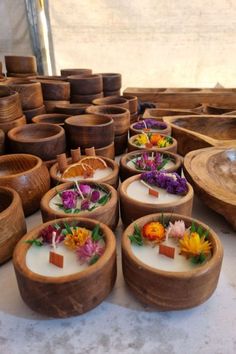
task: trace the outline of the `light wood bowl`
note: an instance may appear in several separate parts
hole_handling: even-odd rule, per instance
[[[38,115],[45,114],[46,112],[45,106],[43,104],[41,107],[29,110],[24,110],[24,114],[26,118],[27,122],[28,123],[32,123],[32,118]]]
[[[13,73],[24,74],[37,72],[37,65],[36,58],[33,56],[14,56],[8,55],[10,56],[5,56],[5,62],[6,68],[8,73]]]
[[[143,119],[150,118],[155,118],[159,120],[163,120],[162,118],[166,116],[177,116],[182,115],[180,116],[187,115],[191,115],[198,114],[198,112],[194,112],[193,110],[177,109],[163,108],[148,108],[150,109],[146,109],[143,115]],[[199,105],[196,106],[199,107]]]
[[[151,129],[149,130],[150,132],[159,133],[163,135],[169,135],[170,137],[171,133],[171,127],[169,123],[162,123],[167,125],[166,126],[166,127],[162,129]],[[142,133],[142,129],[138,129],[134,128],[134,126],[137,122],[130,124],[130,128],[129,130],[130,136],[132,136]]]
[[[4,131],[6,133],[12,129],[16,127],[20,127],[21,126],[26,125],[26,119],[24,115],[22,115],[22,116],[14,120],[4,123],[0,123],[0,129]]]
[[[142,170],[138,170],[134,167],[131,167],[126,164],[131,160],[135,158],[142,157],[140,156],[144,153],[148,153],[150,156],[153,152],[149,151],[151,150],[144,149],[143,150],[133,151],[126,154],[121,157],[120,162],[120,177],[121,181],[123,181],[128,178],[132,176],[137,175],[143,172],[147,172],[149,171]],[[170,172],[176,172],[180,174],[181,176],[182,163],[182,159],[179,155],[169,152],[159,153],[165,157],[169,157],[174,162],[174,166],[167,168],[162,169],[161,171]],[[158,152],[154,152],[155,155]]]
[[[86,104],[90,103],[90,104],[96,99],[102,99],[104,95],[103,96],[103,92],[98,92],[100,93],[86,95],[78,94],[72,94],[70,98],[71,103],[75,103]]]
[[[61,69],[60,71],[62,76],[66,76],[67,77],[73,75],[91,75],[92,73],[92,69],[83,69],[77,68],[75,69]]]
[[[42,196],[49,190],[50,186],[50,177],[47,168],[43,164],[42,160],[36,156],[23,154],[14,154],[8,155],[0,156],[0,186],[13,188],[15,190],[19,193],[22,203],[25,215],[29,215],[35,212],[39,207]]]
[[[193,198],[194,194],[192,186],[188,182],[188,191],[186,195],[176,202],[155,204],[147,203],[138,201],[128,196],[127,191],[129,184],[140,179],[140,174],[130,177],[121,183],[119,190],[120,196],[120,200],[121,218],[124,225],[127,226],[135,220],[143,216],[158,212],[169,213],[176,213],[187,216],[191,216],[192,214]]]
[[[99,186],[108,193],[110,193],[111,197],[109,201],[105,205],[98,208],[92,211],[82,211],[76,214],[69,214],[62,211],[57,211],[51,208],[49,204],[50,200],[54,197],[60,192],[74,187],[74,182],[67,182],[69,183],[64,183],[49,190],[42,198],[40,206],[43,222],[56,219],[68,217],[77,217],[90,218],[97,221],[105,224],[112,229],[115,230],[119,220],[119,205],[117,191],[111,186],[107,184],[103,183],[97,183],[87,182],[85,183],[91,186]]]
[[[12,188],[0,187],[0,198],[1,202],[0,209],[0,264],[3,263],[12,257],[13,251],[16,244],[19,240],[27,231],[26,226],[21,200],[18,193],[14,190]]]
[[[98,99],[95,99],[91,102],[95,105],[101,106],[104,105],[113,105],[121,107],[128,109],[129,109],[129,103],[128,99],[124,98],[125,97],[115,96],[111,96],[107,97]]]
[[[235,175],[236,153],[236,148],[228,149],[220,148],[216,148],[207,148],[194,151],[187,154],[184,159],[184,169],[186,177],[193,186],[194,189],[199,196],[207,206],[223,216],[232,226],[236,231],[236,190]]]
[[[178,153],[183,156],[187,153],[191,151],[207,147],[218,146],[224,147],[226,148],[230,146],[236,146],[236,116],[228,116],[202,115],[194,116],[190,115],[188,116],[168,117],[164,117],[164,121],[165,121],[171,124],[173,137],[178,140]]]
[[[50,114],[45,114],[36,116],[32,119],[32,123],[48,123],[57,125],[64,126],[65,118],[66,120],[69,116],[69,115],[57,113],[52,113]]]
[[[153,214],[141,218],[132,223],[124,232],[122,238],[122,268],[125,281],[128,287],[136,298],[142,302],[159,310],[163,311],[180,310],[195,307],[206,301],[213,293],[217,286],[223,258],[223,249],[220,241],[216,233],[206,225],[199,221],[182,215],[174,214],[164,214],[165,219],[173,222],[179,220],[183,220],[187,226],[191,226],[192,220],[196,226],[200,226],[209,231],[209,238],[212,245],[212,258],[204,264],[190,271],[180,272],[173,272],[156,269],[147,265],[141,261],[134,255],[130,244],[129,235],[133,233],[135,224],[142,228],[147,223],[154,220],[158,220],[162,214]]]
[[[173,143],[167,147],[159,148],[155,146],[147,150],[154,151],[165,152],[167,151],[175,153],[177,153],[177,140],[173,138]],[[137,137],[139,134],[135,135],[133,135],[133,136],[129,138],[128,143],[128,152],[133,151],[146,149],[144,147],[135,145],[134,142]],[[160,134],[161,136],[163,135],[161,134]]]
[[[121,89],[122,83],[121,84],[122,79],[121,74],[117,73],[102,73],[103,85],[103,90],[106,91],[116,91]]]
[[[69,223],[77,221],[79,226],[92,229],[97,225],[97,221],[84,218],[65,218],[61,219],[56,219],[54,222],[50,221],[37,227],[27,234],[17,246],[14,252],[13,261],[15,271],[18,285],[21,296],[26,304],[33,310],[50,317],[68,317],[82,314],[92,309],[102,302],[108,295],[111,291],[115,283],[117,270],[116,269],[116,242],[114,234],[105,224],[99,223],[101,229],[104,235],[106,246],[105,252],[96,263],[90,266],[83,271],[66,276],[57,277],[43,276],[33,272],[26,266],[26,254],[30,245],[23,241],[38,237],[41,230],[52,224],[65,222]]]
[[[124,153],[125,153],[126,149],[127,149],[128,137],[128,132],[126,133],[121,135],[117,135],[114,137],[115,155],[118,156]]]
[[[66,103],[68,104],[58,104],[55,108],[55,112],[58,113],[70,115],[70,116],[75,115],[85,114],[85,111],[88,106],[90,106],[90,104],[70,103]]]
[[[5,135],[4,131],[0,129],[0,155],[4,153],[5,143]]]
[[[112,168],[112,173],[109,175],[105,177],[95,181],[90,179],[85,179],[84,182],[105,183],[110,185],[116,189],[117,189],[119,182],[119,165],[114,161],[113,160],[106,157],[103,157],[103,159],[106,163],[108,167]],[[51,167],[50,172],[50,174],[52,182],[53,185],[57,185],[61,183],[65,183],[69,181],[65,179],[64,179],[57,175],[59,171],[58,167],[58,163],[56,163]],[[72,161],[70,157],[69,159],[67,159],[69,165]],[[81,156],[81,158],[85,157],[86,156]]]
[[[70,101],[62,100],[44,100],[44,104],[46,112],[47,113],[54,113],[56,109],[56,106],[59,104],[66,104],[70,103]]]
[[[55,158],[59,154],[65,152],[66,148],[65,132],[63,128],[57,125],[46,123],[40,123],[36,124],[29,124],[12,129],[8,133],[8,137],[9,141],[10,149],[12,153],[27,153],[35,155],[45,160],[49,160]]]
[[[43,104],[43,98],[41,84],[38,82],[31,82],[27,80],[18,80],[16,81],[12,80],[10,84],[7,85],[10,89],[19,93],[23,110],[29,110],[41,107]]]
[[[13,91],[8,87],[1,84],[0,89],[0,122],[1,124],[8,123],[12,121],[21,117],[22,117],[23,113],[22,111],[20,97],[18,93]]]
[[[102,76],[97,74],[96,75],[92,74],[90,75],[76,75],[68,76],[68,80],[71,86],[71,95],[91,95],[95,94],[100,93],[103,91],[103,85]]]

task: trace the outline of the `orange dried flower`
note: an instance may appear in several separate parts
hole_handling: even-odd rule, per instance
[[[164,241],[165,237],[165,229],[163,225],[159,222],[152,222],[145,224],[143,227],[142,234],[143,232],[143,237],[149,241],[160,243],[160,242]]]
[[[153,133],[153,135],[152,133],[150,139],[149,137],[150,142],[154,145],[158,145],[159,141],[162,137],[161,138],[160,134]]]

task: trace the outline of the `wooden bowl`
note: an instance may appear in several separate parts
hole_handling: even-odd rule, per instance
[[[124,108],[110,105],[106,105],[104,106],[91,106],[86,109],[86,112],[92,114],[101,115],[105,115],[113,119],[114,121],[114,129],[115,135],[121,135],[127,133],[129,129],[130,123],[130,115],[129,110]]]
[[[54,100],[44,100],[44,102],[46,113],[55,113],[56,107],[59,104],[66,104],[70,103],[70,101]]]
[[[37,124],[28,124],[23,126],[17,127],[8,132],[8,137],[9,141],[10,149],[12,153],[29,153],[38,156],[44,160],[49,160],[55,158],[59,154],[65,152],[66,148],[65,132],[63,128],[57,125],[45,123],[39,123]]]
[[[115,155],[118,156],[122,154],[126,151],[127,147],[128,139],[128,133],[125,133],[121,135],[117,135],[114,137]]]
[[[38,82],[32,82],[25,80],[19,80],[15,81],[13,80],[9,85],[8,83],[8,87],[14,91],[18,92],[20,96],[23,111],[24,110],[29,110],[41,107],[43,104],[43,97],[42,93],[41,84]]]
[[[6,68],[8,73],[13,73],[24,74],[37,72],[37,65],[36,58],[33,56],[5,56],[5,62]]]
[[[137,96],[128,95],[124,94],[123,96],[120,96],[126,98],[129,102],[129,110],[131,114],[135,114],[138,110],[138,100]]]
[[[0,207],[0,264],[3,263],[12,257],[13,251],[16,244],[23,235],[27,232],[26,225],[21,200],[18,193],[14,190],[12,188],[0,187],[0,198],[1,202]]]
[[[30,80],[46,80],[61,81],[65,81],[67,80],[67,76],[55,75],[39,75],[35,76],[29,77]]]
[[[68,217],[77,217],[90,218],[97,221],[105,224],[112,229],[115,230],[119,220],[119,207],[117,191],[109,185],[104,183],[99,184],[90,182],[86,183],[91,186],[99,186],[105,191],[111,195],[110,199],[105,205],[95,209],[91,211],[82,211],[76,214],[72,213],[66,213],[63,211],[59,211],[55,210],[50,206],[50,202],[58,193],[62,193],[63,191],[74,187],[75,186],[74,182],[67,182],[69,183],[64,183],[49,190],[43,197],[40,205],[43,222],[56,219]]]
[[[4,153],[4,149],[5,145],[4,146],[5,140],[5,135],[4,131],[0,129],[0,155]]]
[[[187,154],[184,159],[184,169],[186,177],[193,186],[195,191],[207,206],[223,216],[232,226],[236,231],[236,193],[235,174],[236,152],[236,148],[216,148],[207,148],[194,151]]]
[[[91,104],[70,103],[66,103],[68,104],[58,104],[55,108],[55,112],[58,113],[64,114],[72,116],[72,115],[76,115],[85,114],[86,108]]]
[[[68,81],[70,82],[71,86],[71,94],[74,95],[92,95],[97,93],[101,93],[103,90],[103,85],[102,76],[100,75],[71,75],[73,76],[68,76]]]
[[[133,151],[126,154],[121,157],[120,162],[120,177],[121,181],[123,181],[128,178],[130,177],[148,171],[142,170],[138,170],[133,166],[128,163],[134,159],[139,158],[143,153],[147,153],[149,156],[153,154],[156,154],[158,152],[153,152],[147,149],[142,149],[144,150]],[[165,152],[163,153],[159,153],[165,158],[170,158],[173,163],[173,165],[168,167],[163,166],[165,167],[160,171],[171,172],[176,172],[180,175],[181,175],[182,163],[182,159],[179,155],[169,152]]]
[[[61,69],[60,71],[62,76],[66,76],[67,77],[73,75],[91,75],[92,73],[92,69],[83,69],[77,68],[79,69]]]
[[[95,307],[105,299],[111,291],[115,283],[116,277],[116,242],[114,234],[105,224],[99,223],[100,228],[104,236],[106,247],[104,253],[97,262],[80,272],[65,276],[60,276],[56,277],[39,275],[28,268],[26,262],[26,255],[30,245],[24,242],[33,238],[38,238],[40,231],[49,225],[56,223],[60,224],[64,222],[69,223],[77,221],[79,226],[88,228],[92,230],[97,224],[97,221],[80,217],[76,218],[70,218],[56,219],[54,222],[50,221],[35,228],[25,236],[22,240],[16,247],[13,258],[13,262],[20,293],[24,301],[32,310],[51,317],[68,317],[82,314],[90,310]]]
[[[111,159],[107,158],[108,157],[103,157],[103,159],[106,163],[108,167],[112,168],[112,173],[107,176],[97,180],[88,179],[82,180],[87,183],[88,182],[105,183],[110,185],[116,189],[117,189],[119,182],[119,167],[117,163]],[[68,182],[68,180],[66,179],[61,178],[60,173],[59,175],[58,163],[56,163],[51,167],[50,172],[52,183],[54,186],[59,184]],[[67,159],[69,165],[72,162],[70,157],[69,159]],[[85,157],[86,156],[81,156],[81,158]]]
[[[14,120],[4,123],[0,123],[0,129],[4,131],[6,133],[12,129],[16,127],[18,127],[22,126],[26,124],[26,119],[24,115],[21,116],[23,117],[20,117]]]
[[[151,151],[155,151],[164,152],[168,151],[170,152],[177,153],[177,140],[173,138],[173,143],[170,145],[166,147],[161,148],[154,146],[153,145],[150,149],[148,148]],[[128,152],[132,151],[141,150],[145,149],[147,147],[141,146],[137,146],[134,142],[139,134],[133,136],[128,139]],[[162,136],[165,136],[161,134],[159,134]]]
[[[153,214],[141,218],[132,223],[124,232],[122,238],[122,266],[124,278],[127,285],[134,295],[137,298],[142,302],[162,311],[180,310],[197,306],[206,301],[213,293],[216,288],[218,282],[223,256],[223,249],[220,241],[215,232],[206,225],[199,221],[182,215],[174,214],[164,214],[165,219],[173,222],[179,220],[183,220],[187,226],[191,226],[193,221],[196,226],[200,226],[204,229],[209,230],[209,238],[212,245],[212,256],[207,262],[192,270],[180,272],[161,270],[157,269],[146,264],[137,258],[133,252],[130,244],[129,235],[133,233],[135,224],[141,228],[147,223],[154,220],[158,220],[162,214]]]
[[[120,90],[122,84],[121,81],[122,81],[121,74],[117,73],[102,73],[103,85],[103,90],[106,91],[111,91]]]
[[[103,116],[92,114],[84,114],[86,115],[72,116],[65,120],[65,129],[67,133],[68,141],[71,148],[75,148],[79,147],[86,148],[93,146],[96,148],[100,148],[111,144],[114,140],[114,125],[113,121],[111,117]]]
[[[132,198],[127,194],[127,189],[129,185],[133,182],[140,180],[140,174],[130,177],[121,183],[119,190],[120,196],[120,200],[121,218],[124,225],[127,226],[135,220],[143,216],[159,212],[167,213],[168,212],[172,213],[176,213],[187,216],[191,216],[192,212],[193,200],[194,195],[192,186],[188,182],[188,190],[187,194],[180,199],[167,203],[162,202],[158,204],[152,203],[142,202]]]
[[[171,124],[173,137],[178,140],[178,153],[184,156],[187,153],[191,151],[207,147],[216,146],[228,147],[231,146],[236,146],[236,116],[222,116],[204,115],[200,115],[194,116],[190,115],[188,116],[168,117],[164,117],[164,121],[165,121]]]
[[[227,107],[211,105],[205,105],[204,109],[204,113],[207,114],[219,115],[232,112],[234,111],[236,107]]]
[[[130,124],[134,123],[138,121],[140,116],[138,112],[134,113],[133,112],[130,116]]]
[[[101,106],[104,105],[113,105],[121,107],[128,109],[129,109],[129,103],[128,99],[124,98],[125,97],[115,96],[109,96],[111,97],[107,97],[98,99],[95,99],[91,102],[95,105]]]
[[[166,126],[162,128],[164,129],[150,129],[149,132],[154,132],[159,133],[163,135],[171,135],[171,127],[169,123],[159,122],[161,123]],[[134,126],[137,122],[130,124],[130,128],[129,130],[130,136],[133,136],[142,133],[143,129],[140,129],[134,128]]]
[[[95,152],[97,156],[106,157],[113,160],[115,159],[115,145],[113,141],[112,143],[108,145],[101,148],[99,148],[95,149]]]
[[[69,115],[57,113],[52,113],[50,114],[45,114],[36,116],[32,119],[32,123],[49,123],[58,125],[63,126],[64,126],[64,122],[69,116]]]
[[[43,95],[43,99],[47,101],[55,101],[53,100],[60,101],[69,101],[70,99],[70,83],[65,81],[55,80],[56,81],[50,80],[46,80],[42,79],[40,80],[36,80],[41,83],[42,91]]]
[[[24,110],[24,114],[26,118],[27,122],[27,123],[31,123],[32,122],[32,118],[38,115],[45,114],[46,112],[45,107],[43,104],[42,106],[34,109],[28,110]]]
[[[50,179],[49,174],[47,168],[43,164],[42,160],[36,156],[23,154],[14,154],[8,155],[0,156],[0,186],[9,187],[15,189],[19,194],[22,201],[24,212],[26,216],[31,214],[35,212],[39,207],[42,196],[49,190],[50,186]]]
[[[156,118],[160,120],[162,120],[163,117],[168,116],[177,116],[182,115],[180,116],[187,115],[191,115],[198,114],[198,112],[194,112],[193,110],[177,109],[163,108],[149,108],[151,109],[146,109],[143,116],[143,119],[150,118]],[[200,105],[196,106],[199,107],[199,106]]]
[[[104,97],[113,96],[120,96],[120,88],[119,90],[109,91],[103,91],[104,95]]]
[[[75,103],[86,104],[90,103],[91,104],[95,99],[99,99],[103,98],[103,92],[101,92],[99,93],[86,95],[72,94],[70,98],[71,103]]]
[[[21,73],[15,73],[7,72],[6,74],[8,78],[15,78],[13,79],[17,78],[24,79],[30,78],[29,79],[35,78],[37,76],[37,72]]]
[[[1,85],[0,88],[0,123],[7,123],[23,116],[21,105],[19,93],[13,92],[6,86]]]

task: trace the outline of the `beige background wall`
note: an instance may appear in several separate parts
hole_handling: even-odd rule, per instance
[[[91,67],[96,72],[121,72],[123,76],[123,87],[130,86],[214,86],[218,81],[226,86],[236,86],[236,0],[230,0],[99,0],[54,0],[49,2],[57,71],[64,67]]]

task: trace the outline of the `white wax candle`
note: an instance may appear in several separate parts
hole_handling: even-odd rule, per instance
[[[127,162],[127,166],[131,168],[132,168],[136,169],[135,168],[134,162],[135,162],[139,159],[141,158],[139,157],[134,159],[133,159]],[[169,160],[161,170],[165,170],[170,168],[174,166],[175,165],[173,161]],[[149,156],[149,160],[153,160],[152,161],[155,159],[150,157]]]
[[[103,169],[96,169],[94,173],[93,177],[90,177],[86,179],[93,180],[99,180],[108,176],[113,172],[112,168],[108,167],[107,167]],[[77,176],[79,177],[63,178],[66,180],[71,181],[75,181],[87,180],[82,176]],[[57,174],[58,177],[61,177],[61,173],[59,171]]]

